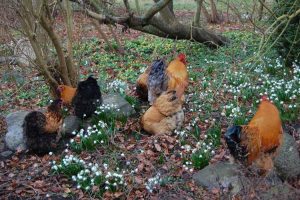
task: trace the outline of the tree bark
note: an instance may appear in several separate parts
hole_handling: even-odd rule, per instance
[[[73,36],[72,32],[73,28],[73,21],[71,4],[68,0],[64,0],[63,3],[64,3],[65,17],[65,21],[67,33],[67,51],[68,55],[65,57],[66,61],[67,68],[68,72],[70,75],[70,79],[72,86],[76,86],[77,85],[79,76],[78,77],[79,72],[78,70],[76,71],[73,65]]]
[[[141,9],[139,4],[139,0],[135,0],[136,10],[137,8],[137,14],[140,15],[141,13]]]
[[[58,58],[60,65],[59,70],[60,68],[61,76],[62,78],[64,83],[70,86],[72,86],[71,82],[69,78],[68,73],[66,61],[64,55],[64,54],[61,43],[57,35],[54,31],[52,26],[51,26],[49,21],[47,21],[46,17],[43,12],[41,19],[41,25],[45,30],[48,34],[52,41],[57,53]]]
[[[214,23],[219,23],[220,21],[220,16],[218,14],[215,2],[213,1],[215,0],[210,0],[211,8],[211,22]]]
[[[200,21],[201,15],[202,5],[204,0],[196,0],[197,7],[194,19],[194,26],[200,26]]]
[[[208,46],[213,48],[218,46],[223,45],[229,42],[225,37],[217,35],[209,31],[202,28],[195,27],[191,27],[190,25],[180,23],[175,17],[167,6],[170,0],[161,0],[147,11],[145,15],[141,16],[131,15],[124,17],[120,17],[108,15],[104,15],[98,14],[90,10],[86,9],[87,14],[91,17],[97,19],[100,23],[109,24],[118,24],[123,25],[130,28],[144,32],[162,37],[176,39],[192,40],[198,42],[203,43]],[[154,15],[158,12],[160,13],[158,16]]]
[[[212,19],[211,16],[205,6],[204,4],[202,7],[202,11],[208,23],[212,23]]]
[[[258,20],[262,20],[264,6],[265,0],[261,0],[260,2],[258,16]]]

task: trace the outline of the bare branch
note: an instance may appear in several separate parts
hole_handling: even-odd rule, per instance
[[[150,19],[158,12],[164,8],[171,0],[160,0],[160,1],[156,3],[146,12],[144,16],[143,15],[144,20],[148,21]]]

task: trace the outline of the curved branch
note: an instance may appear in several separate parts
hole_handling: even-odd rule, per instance
[[[145,14],[142,18],[147,21],[151,19],[155,14],[161,10],[166,6],[168,5],[168,3],[172,0],[160,0],[160,1],[154,4]]]
[[[215,34],[209,31],[202,28],[192,26],[185,24],[180,23],[166,6],[171,0],[160,0],[143,16],[130,15],[125,17],[118,17],[110,15],[104,15],[98,14],[86,8],[85,10],[88,15],[93,18],[97,19],[100,23],[109,24],[118,24],[123,25],[130,28],[144,32],[162,37],[165,37],[175,39],[179,39],[192,40],[198,42],[203,43],[208,46],[214,48],[225,44],[229,42],[225,37]],[[160,12],[160,16],[153,16],[158,12]]]

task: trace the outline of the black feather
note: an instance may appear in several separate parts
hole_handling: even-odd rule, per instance
[[[87,80],[79,82],[76,93],[72,101],[72,104],[74,108],[75,115],[80,118],[87,118],[91,116],[102,103],[102,96],[100,90],[100,88],[96,80],[91,76],[87,78]]]
[[[167,66],[163,59],[158,59],[160,60],[155,60],[152,64],[151,69],[149,74],[148,83],[148,101],[151,103],[155,102],[154,101],[162,92],[167,90],[167,82],[168,78],[166,75],[166,70]]]
[[[229,128],[228,128],[225,134],[225,139],[230,152],[233,156],[234,158],[239,160],[241,161],[245,161],[247,157],[248,152],[246,147],[241,145],[240,142],[241,144],[242,127],[240,126],[233,126]]]
[[[46,133],[44,128],[46,125],[46,116],[41,112],[37,111],[33,111],[26,115],[24,119],[23,126],[23,131],[26,138],[26,144],[29,151],[31,152],[39,155],[43,155],[50,152],[54,150],[54,146],[52,144],[55,142],[57,134],[53,133]],[[48,112],[60,112],[59,110],[60,108],[61,100],[54,100],[48,108]]]

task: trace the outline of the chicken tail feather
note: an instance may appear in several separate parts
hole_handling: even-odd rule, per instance
[[[247,157],[247,148],[241,145],[242,130],[243,130],[242,126],[233,126],[229,128],[225,134],[225,139],[230,152],[233,156],[234,158],[239,160],[241,161],[245,161]]]
[[[163,59],[161,59],[153,62],[149,75],[148,82],[148,101],[149,101],[151,105],[155,100],[161,93],[167,89],[167,77],[165,71],[167,66]]]

